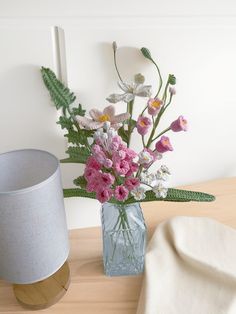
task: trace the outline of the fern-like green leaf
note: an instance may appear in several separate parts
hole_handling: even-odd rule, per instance
[[[84,146],[82,147],[78,147],[70,146],[66,152],[68,155],[69,153],[69,160],[67,161],[64,160],[64,162],[73,162],[81,163],[85,164],[87,160],[90,155],[90,152],[88,148]],[[61,162],[63,162],[62,160]]]
[[[84,116],[86,111],[86,110],[83,109],[81,104],[80,103],[78,107],[73,107],[72,110],[74,116],[79,115],[80,116]]]
[[[73,183],[77,186],[78,186],[83,189],[85,189],[87,184],[87,182],[84,176],[79,176],[79,177],[73,180]]]
[[[73,130],[73,123],[71,119],[65,116],[60,116],[59,121],[56,123],[60,125],[62,129],[67,129],[69,132],[69,130]]]
[[[76,98],[74,94],[61,82],[58,80],[55,74],[52,70],[48,68],[42,67],[41,70],[42,76],[44,83],[48,90],[50,94],[51,98],[55,105],[57,109],[62,108],[60,107],[65,108],[67,107],[74,102]]]

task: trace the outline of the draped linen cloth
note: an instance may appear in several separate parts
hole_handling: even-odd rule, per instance
[[[209,218],[195,217],[175,217],[160,224],[155,231],[147,249],[145,264],[145,273],[137,311],[137,314],[236,314],[236,230]]]

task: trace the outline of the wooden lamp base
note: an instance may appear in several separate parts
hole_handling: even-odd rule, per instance
[[[69,286],[70,282],[70,274],[68,262],[66,261],[60,269],[55,273],[46,279],[32,284],[13,284],[13,289],[15,296],[18,301],[22,306],[32,310],[44,309],[54,304],[59,301],[61,297],[65,294]]]

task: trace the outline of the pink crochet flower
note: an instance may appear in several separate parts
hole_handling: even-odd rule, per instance
[[[146,163],[144,163],[146,162],[142,163],[142,165],[144,168],[148,168],[155,160],[156,162],[157,156],[152,150],[148,148],[144,148],[142,152],[148,152],[152,159],[150,162]]]
[[[183,131],[187,131],[188,128],[187,121],[183,116],[179,116],[177,120],[173,121],[170,126],[171,130],[175,132]]]
[[[84,172],[84,176],[87,181],[92,180],[90,179],[97,175],[99,175],[99,173],[96,169],[88,167],[86,167]]]
[[[100,145],[98,144],[94,144],[92,147],[92,153],[94,154],[98,154],[102,152],[102,149]]]
[[[87,129],[98,129],[103,127],[104,123],[104,122],[108,121],[111,123],[111,127],[115,129],[118,129],[121,125],[122,122],[130,118],[130,114],[126,112],[121,114],[115,115],[115,108],[113,105],[109,105],[102,111],[101,111],[97,109],[93,109],[89,111],[89,115],[90,115],[92,119],[90,119],[86,117],[80,116],[76,116],[77,121],[84,127]]]
[[[109,146],[109,149],[112,151],[117,151],[121,143],[121,139],[120,136],[117,135],[113,137],[111,142]]]
[[[153,116],[157,115],[157,114],[160,110],[163,103],[159,98],[150,98],[148,101],[148,113]]]
[[[91,157],[88,158],[86,163],[86,167],[91,168],[96,170],[100,170],[101,169],[101,165],[95,158],[91,156]]]
[[[112,190],[108,188],[103,188],[105,189],[100,189],[96,192],[96,196],[98,200],[102,203],[108,202],[110,199],[112,195]]]
[[[124,201],[128,198],[129,192],[127,188],[122,185],[118,185],[120,186],[116,186],[114,193],[115,198],[120,201]]]
[[[137,155],[137,153],[133,150],[129,148],[126,148],[126,159],[132,159],[136,157]]]
[[[168,137],[166,136],[162,136],[160,140],[156,143],[155,147],[156,147],[157,152],[162,153],[169,151],[173,151],[173,148]]]
[[[142,135],[142,136],[146,134],[148,131],[151,125],[151,121],[148,117],[140,116],[139,117],[137,123],[137,129],[138,133]]]
[[[100,181],[100,186],[104,187],[108,187],[112,185],[113,184],[115,179],[114,176],[113,176],[109,173],[103,173],[99,176],[98,180]]]
[[[113,163],[112,160],[111,160],[108,158],[104,159],[104,160],[103,164],[105,168],[109,168],[108,169],[112,167]]]
[[[86,187],[86,191],[89,192],[96,192],[98,190],[99,186],[98,180],[94,177],[93,179],[89,180]]]
[[[117,174],[122,175],[126,175],[129,170],[130,170],[129,163],[128,161],[124,160],[115,160],[114,163],[114,170],[115,170]]]
[[[131,176],[138,170],[139,166],[138,164],[134,162],[130,162],[129,164],[129,168],[130,168],[128,172],[126,174],[127,178],[129,176]]]
[[[124,183],[128,190],[130,191],[134,189],[140,185],[140,180],[137,178],[127,178]]]

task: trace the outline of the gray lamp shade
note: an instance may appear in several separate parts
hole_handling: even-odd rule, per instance
[[[0,278],[13,283],[23,284],[36,282],[47,278],[58,270],[67,259],[69,252],[68,234],[65,215],[63,195],[60,172],[59,163],[56,157],[45,151],[29,149],[5,153],[0,155],[0,263]]]

